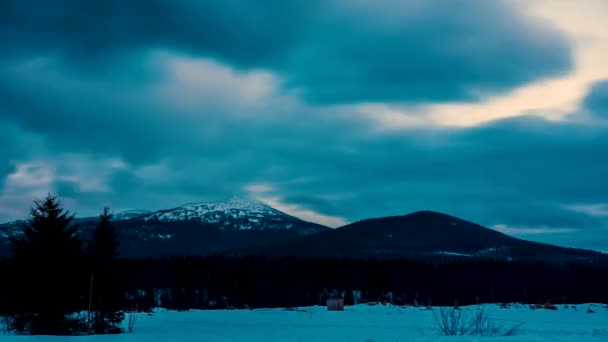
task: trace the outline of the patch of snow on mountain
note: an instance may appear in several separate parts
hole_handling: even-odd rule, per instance
[[[0,238],[5,239],[6,239],[5,243],[8,243],[10,238],[14,238],[23,235],[22,226],[22,225],[26,223],[26,221],[22,220],[17,220],[19,221],[15,221],[4,224],[0,224]]]
[[[187,204],[171,210],[163,210],[141,217],[144,221],[175,222],[186,221],[214,224],[219,224],[227,227],[231,226],[241,230],[261,229],[268,228],[274,229],[278,228],[289,229],[292,225],[282,221],[291,217],[261,202],[253,200],[238,198],[235,197],[225,201],[215,202],[193,203]]]
[[[434,253],[437,254],[451,256],[469,257],[473,257],[472,256],[471,254],[460,253],[447,251],[438,251]]]
[[[128,211],[124,211],[117,213],[113,214],[113,219],[116,221],[126,220],[135,218],[150,214],[153,212],[146,210],[126,210]]]

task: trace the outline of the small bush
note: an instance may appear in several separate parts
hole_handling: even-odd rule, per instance
[[[128,333],[132,333],[134,329],[136,321],[136,317],[134,312],[130,312],[127,317],[127,331]]]
[[[519,326],[505,327],[494,324],[489,318],[483,309],[479,308],[473,312],[452,308],[443,307],[432,311],[434,319],[441,334],[447,336],[459,336],[463,335],[478,336],[511,336],[516,334]]]

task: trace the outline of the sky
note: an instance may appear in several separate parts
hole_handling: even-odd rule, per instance
[[[35,0],[3,0],[0,9],[0,222],[23,218],[34,200],[50,192],[60,195],[66,207],[82,216],[96,215],[105,204],[116,210],[172,208],[188,202],[220,200],[234,195],[255,198],[297,217],[335,227],[364,218],[405,214],[422,209],[448,213],[521,238],[575,247],[608,250],[608,0],[416,1],[382,0],[209,0],[57,1]]]

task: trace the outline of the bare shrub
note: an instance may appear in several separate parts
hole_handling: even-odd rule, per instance
[[[438,310],[433,310],[433,316],[436,323],[439,329],[441,334],[447,336],[466,335],[465,321],[463,317],[463,311],[452,308],[442,307]]]
[[[463,335],[480,336],[512,336],[516,334],[519,326],[506,327],[497,325],[493,323],[483,309],[479,308],[473,312],[453,308],[443,307],[432,311],[434,319],[441,334],[447,336],[459,336]]]
[[[313,313],[312,308],[309,307],[309,309],[308,307],[305,311],[307,312],[309,319],[312,319],[313,317]]]
[[[127,316],[127,331],[128,333],[132,333],[134,330],[135,325],[136,321],[136,316],[134,312],[130,312]]]

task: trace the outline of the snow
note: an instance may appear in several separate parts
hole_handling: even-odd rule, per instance
[[[113,220],[119,221],[122,220],[126,220],[135,218],[151,214],[151,212],[147,210],[127,210],[117,213],[116,212],[113,216]]]
[[[469,257],[473,257],[472,256],[471,254],[467,254],[455,252],[445,251],[436,251],[435,254],[451,256]]]
[[[193,221],[206,223],[221,224],[225,226],[232,226],[242,230],[263,229],[266,220],[270,220],[275,223],[280,222],[289,216],[261,202],[253,200],[234,197],[228,200],[217,202],[191,203],[169,210],[163,210],[139,217],[145,221],[175,222],[178,221]],[[289,229],[292,226],[286,223],[281,228]]]
[[[21,236],[23,234],[22,229],[20,225],[20,223],[16,223],[12,222],[14,223],[2,224],[0,226],[0,238],[5,239],[9,239],[15,237]]]
[[[283,341],[357,341],[361,342],[400,341],[422,342],[431,341],[476,341],[480,342],[489,341],[608,341],[608,310],[600,303],[573,306],[559,306],[557,311],[537,309],[533,310],[526,306],[519,305],[506,309],[500,308],[496,305],[482,305],[483,309],[495,323],[506,327],[521,324],[518,334],[508,337],[444,337],[439,335],[431,311],[424,308],[402,307],[379,305],[358,305],[346,308],[345,312],[328,312],[325,307],[313,307],[290,311],[283,309],[197,311],[174,312],[160,309],[150,314],[137,314],[134,332],[130,334],[107,336],[61,337],[36,337],[0,336],[3,342],[32,341],[37,342],[74,341],[126,342],[144,341],[148,342],[173,341],[177,342],[196,341],[250,341],[254,342]],[[479,307],[464,307],[469,312]],[[586,313],[590,307],[596,313]]]

